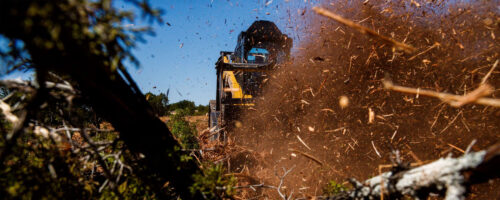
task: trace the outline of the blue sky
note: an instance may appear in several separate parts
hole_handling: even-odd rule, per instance
[[[239,32],[245,30],[256,20],[269,20],[275,22],[280,30],[294,39],[294,48],[298,45],[298,33],[295,29],[296,21],[301,9],[310,9],[314,3],[308,0],[186,0],[152,0],[151,3],[154,7],[164,9],[163,24],[154,23],[152,26],[156,36],[146,36],[146,43],[139,43],[134,53],[140,62],[140,68],[128,67],[130,73],[141,89],[143,93],[150,92],[157,94],[161,92],[165,93],[170,88],[169,97],[171,103],[186,99],[193,101],[197,104],[208,104],[209,100],[215,98],[216,81],[214,65],[219,56],[219,51],[233,51]],[[19,73],[15,73],[1,78],[29,77],[29,75]],[[146,25],[146,22],[140,22],[134,26]],[[124,6],[125,10],[131,6]]]
[[[156,33],[156,37],[147,37],[147,42],[138,46],[135,53],[141,63],[141,69],[130,68],[131,73],[143,92],[151,92],[156,93],[165,92],[170,89],[169,98],[172,103],[185,99],[191,100],[198,104],[208,104],[209,99],[215,99],[216,82],[214,64],[218,58],[220,51],[233,51],[239,32],[245,30],[256,20],[269,20],[275,22],[282,31],[295,38],[294,28],[289,22],[287,10],[291,11],[291,15],[297,15],[297,9],[303,9],[309,3],[302,0],[280,1],[249,0],[235,1],[220,0],[176,1],[164,1],[159,0],[150,2],[155,6],[161,8],[165,11],[163,25],[155,24],[153,27]],[[166,25],[167,21],[171,26]]]

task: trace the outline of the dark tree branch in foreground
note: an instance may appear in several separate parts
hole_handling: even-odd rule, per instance
[[[339,195],[327,198],[328,199],[377,199],[382,196],[391,197],[401,197],[407,195],[417,199],[426,199],[430,192],[444,193],[445,199],[449,200],[460,199],[465,199],[466,192],[469,185],[481,183],[493,178],[500,177],[500,170],[497,169],[500,164],[500,143],[497,143],[486,150],[468,153],[467,151],[463,156],[456,158],[442,158],[434,162],[411,169],[405,170],[396,170],[384,173],[380,175],[367,180],[363,184],[352,179],[355,189]]]
[[[12,41],[23,41],[23,49],[28,53],[39,77],[49,71],[68,76],[76,83],[78,88],[97,112],[113,125],[120,133],[120,137],[131,151],[145,155],[141,165],[146,169],[138,172],[145,182],[156,191],[160,191],[167,180],[183,199],[200,199],[200,194],[190,195],[189,187],[193,184],[192,174],[199,173],[199,168],[194,160],[182,159],[187,153],[180,151],[181,147],[173,137],[165,124],[155,116],[149,104],[125,70],[122,61],[126,58],[136,61],[129,51],[133,46],[135,38],[128,33],[123,28],[113,25],[131,18],[131,13],[117,11],[110,5],[110,1],[69,1],[61,0],[45,1],[37,0],[29,1],[8,0],[0,2],[0,19],[5,19],[0,27],[0,33]],[[145,13],[152,13],[147,4],[139,4]]]

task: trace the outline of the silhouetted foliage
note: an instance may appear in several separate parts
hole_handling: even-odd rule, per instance
[[[196,108],[196,113],[195,111],[194,115],[204,115],[208,113],[209,109],[209,105],[198,105]]]
[[[116,9],[110,0],[82,0],[78,1],[62,0],[45,1],[41,0],[22,1],[14,0],[2,0],[0,4],[0,36],[9,46],[0,50],[0,56],[8,71],[35,69],[36,85],[22,85],[19,100],[9,99],[18,120],[3,124],[0,142],[0,162],[1,186],[0,195],[4,198],[45,198],[72,199],[125,198],[140,199],[159,198],[164,199],[179,196],[185,199],[201,199],[200,192],[191,193],[189,188],[194,182],[192,175],[201,172],[197,165],[181,148],[164,123],[155,116],[154,111],[123,65],[126,60],[138,66],[138,62],[131,52],[137,41],[143,41],[143,33],[152,33],[148,27],[125,27],[122,23],[135,23],[136,13],[131,9]],[[89,113],[104,117],[118,133],[91,131],[85,122],[90,116],[84,117]],[[126,2],[138,8],[144,18],[160,22],[160,11],[150,7],[148,1],[128,0]],[[49,74],[57,74],[62,80],[53,80],[73,88],[71,93],[55,90],[46,83],[52,80]]]
[[[168,107],[168,109],[170,113],[175,112],[183,112],[187,115],[203,115],[207,113],[208,113],[209,107],[208,105],[201,105],[195,106],[195,104],[193,101],[183,100],[176,103],[170,104]]]
[[[169,105],[169,110],[172,111],[184,110],[188,116],[193,114],[196,107],[193,101],[183,100],[176,103]]]
[[[235,193],[235,189],[233,188],[237,182],[235,176],[228,176],[225,169],[222,164],[217,164],[215,165],[210,163],[210,164],[205,165],[204,170],[204,175],[197,174],[194,176],[196,183],[190,188],[193,192],[197,191],[201,191],[205,195],[207,199],[220,199],[231,198]]]
[[[195,106],[195,102],[187,100],[182,100],[176,103],[168,104],[169,100],[167,95],[163,93],[158,94],[154,94],[150,92],[145,94],[146,98],[153,109],[156,115],[161,116],[165,116],[181,112],[185,115],[189,116],[196,115],[203,115],[208,113],[209,107],[208,105],[201,105]]]
[[[168,114],[168,110],[167,108],[169,100],[167,95],[163,93],[156,95],[150,92],[149,92],[145,94],[146,98],[150,104],[153,109],[154,112],[159,116],[163,116]]]
[[[170,120],[168,121],[168,125],[171,131],[176,137],[180,142],[184,148],[189,149],[194,149],[199,148],[199,145],[196,136],[196,128],[194,124],[190,124],[185,118],[188,114],[185,110],[178,110],[180,111],[171,116]]]

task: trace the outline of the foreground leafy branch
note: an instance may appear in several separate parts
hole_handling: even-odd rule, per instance
[[[180,159],[188,154],[180,151],[181,147],[161,120],[157,118],[148,102],[126,70],[123,63],[125,59],[137,63],[131,51],[136,41],[142,39],[140,34],[148,30],[147,28],[137,29],[127,29],[119,25],[124,22],[134,22],[134,13],[130,11],[121,11],[114,8],[110,0],[90,1],[73,1],[61,0],[47,1],[37,0],[27,1],[8,0],[0,2],[0,19],[6,19],[0,27],[0,35],[8,39],[10,49],[1,52],[0,56],[6,61],[12,61],[8,67],[14,68],[19,61],[29,57],[31,65],[36,70],[37,80],[40,87],[35,95],[35,100],[27,108],[32,114],[28,118],[34,115],[47,95],[45,81],[50,72],[68,77],[75,85],[87,103],[93,107],[98,114],[111,123],[132,153],[144,155],[144,159],[140,160],[142,168],[137,171],[142,181],[155,191],[165,190],[163,186],[168,182],[183,199],[202,198],[199,193],[191,194],[189,188],[194,182],[192,175],[200,172],[199,168],[193,160]],[[150,8],[147,1],[127,0],[141,9],[144,15],[153,18],[158,18],[158,11]],[[3,148],[2,155],[8,155],[15,144]],[[16,136],[20,136],[23,131],[16,131]],[[27,120],[23,120],[23,126],[28,125]]]

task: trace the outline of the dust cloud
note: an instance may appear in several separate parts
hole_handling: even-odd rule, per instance
[[[307,22],[307,37],[303,38],[290,62],[278,67],[265,83],[263,95],[258,101],[255,108],[241,114],[242,127],[229,133],[234,149],[230,156],[229,172],[242,174],[241,182],[277,185],[284,169],[294,168],[284,179],[284,187],[281,191],[289,194],[292,190],[295,197],[309,197],[322,195],[322,189],[330,179],[342,184],[347,178],[366,179],[379,173],[379,166],[391,164],[391,151],[399,150],[404,161],[410,163],[424,163],[451,154],[458,156],[475,138],[479,142],[472,148],[477,151],[500,140],[500,109],[478,105],[466,105],[457,109],[434,98],[385,90],[381,82],[386,76],[399,85],[462,95],[478,87],[482,79],[499,57],[500,17],[498,10],[498,1],[481,1],[464,3],[460,1],[368,1],[335,1],[324,3],[321,7],[342,16],[389,38],[412,46],[417,49],[414,53],[405,53],[378,39],[361,33],[356,30],[319,15],[310,10],[303,16]],[[487,184],[473,189],[475,197],[500,197],[498,186]],[[257,196],[278,198],[276,190],[263,188],[256,190],[245,190],[239,193],[244,199]],[[494,87],[500,87],[500,75],[495,71],[487,81]],[[491,97],[498,97],[500,92],[496,89]]]

